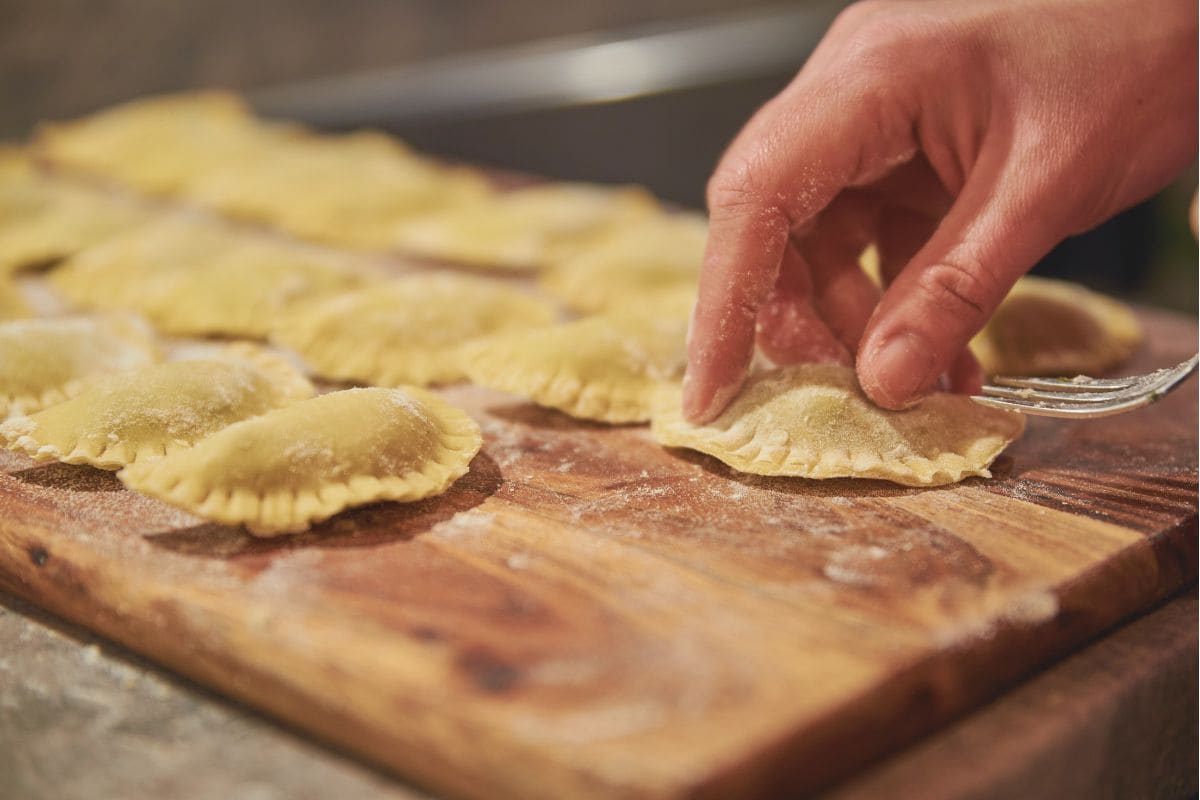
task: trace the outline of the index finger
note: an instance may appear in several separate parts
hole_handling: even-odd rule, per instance
[[[774,286],[788,235],[787,220],[781,214],[767,210],[759,214],[728,216],[713,210],[697,299],[688,338],[688,365],[683,386],[683,408],[685,416],[698,422],[707,422],[720,413],[740,387],[753,357],[758,309]]]
[[[843,188],[877,178],[915,153],[911,125],[886,125],[876,118],[881,108],[869,101],[870,93],[854,90],[855,82],[835,81],[817,84],[799,79],[754,117],[730,147],[709,184],[710,228],[688,345],[688,367],[683,389],[684,416],[696,423],[708,422],[719,414],[741,387],[753,355],[757,312],[774,286],[788,238],[825,208]],[[872,131],[873,138],[867,139],[863,131]],[[893,114],[890,123],[904,116]]]

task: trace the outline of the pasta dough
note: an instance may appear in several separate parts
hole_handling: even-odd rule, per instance
[[[394,244],[403,252],[474,266],[516,270],[527,270],[545,266],[555,257],[584,245],[610,226],[660,212],[653,197],[643,190],[631,187],[617,189],[579,184],[555,183],[494,193],[484,198],[399,223],[394,233]]]
[[[676,296],[683,290],[694,295],[707,237],[707,222],[701,215],[676,215],[657,215],[620,225],[592,244],[558,260],[540,276],[539,281],[547,292],[574,310],[587,313],[621,309],[630,301],[655,302],[658,298]]]
[[[52,287],[73,303],[86,308],[135,311],[147,317],[162,331],[182,335],[212,334],[258,338],[266,336],[275,317],[293,303],[359,285],[376,276],[351,265],[349,260],[309,248],[242,232],[214,223],[170,218],[116,238],[73,257],[49,275]]]
[[[150,194],[178,195],[183,187],[198,176],[247,153],[264,155],[296,134],[287,126],[262,124],[251,116],[242,100],[233,95],[216,91],[145,98],[122,104],[75,121],[43,126],[35,143],[41,156],[60,169],[99,176]]]
[[[235,422],[313,395],[312,386],[281,357],[247,344],[230,345],[216,357],[161,363],[106,377],[89,386],[73,398],[27,417],[17,417],[0,424],[0,442],[9,449],[21,451],[37,460],[56,460],[73,464],[87,464],[109,470],[163,456],[189,446],[208,435]]]
[[[1141,341],[1140,327],[1132,311],[1122,303],[1072,283],[1030,276],[1020,279],[980,334],[970,344],[987,375],[1053,375],[1100,374],[1119,365],[1130,358]]]
[[[272,338],[297,352],[324,378],[343,381],[361,381],[380,385],[425,384],[454,381],[464,377],[457,351],[462,344],[482,336],[549,324],[556,315],[552,307],[496,282],[472,277],[423,273],[345,293],[301,307],[283,318]]]
[[[382,500],[412,501],[442,493],[464,473],[481,444],[480,428],[466,414],[422,389],[372,389],[337,391],[231,425],[188,449],[176,451],[159,461],[127,467],[118,474],[127,486],[209,519],[228,524],[242,524],[261,537],[299,531],[346,508]]]
[[[145,365],[157,359],[159,355],[148,326],[135,318],[114,316],[32,319],[0,323],[0,419],[12,415],[33,413],[78,394],[91,382],[119,371]]]
[[[681,418],[678,390],[660,394],[652,423],[652,434],[662,445],[688,448],[712,455],[739,471],[763,475],[826,478],[845,477],[876,478],[907,485],[937,485],[956,482],[970,476],[991,477],[987,467],[1002,450],[1023,431],[1024,421],[1020,415],[986,408],[961,395],[934,394],[907,411],[887,411],[872,404],[860,390],[853,369],[844,366],[811,364],[752,374],[738,396],[717,419],[705,425],[694,425]]]
[[[663,384],[679,380],[685,364],[686,318],[632,314],[593,317],[540,330],[498,336],[464,347],[464,366],[471,382],[528,398],[540,405],[555,408],[576,417],[614,423],[635,422],[649,420],[655,394]]]
[[[36,170],[26,154],[20,151],[0,149],[0,277],[25,268],[40,266],[59,260],[141,221],[144,214],[130,204],[91,188],[42,174]]]

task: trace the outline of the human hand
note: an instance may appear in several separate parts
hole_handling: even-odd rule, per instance
[[[974,392],[981,378],[967,347],[1018,278],[1063,238],[1084,231],[1159,190],[1194,158],[1197,135],[1197,9],[1193,0],[870,0],[845,10],[792,83],[756,114],[728,148],[709,184],[710,231],[690,338],[683,400],[686,417],[700,423],[717,416],[737,392],[746,374],[756,343],[775,362],[853,361],[865,393],[880,406],[900,409],[932,389],[944,375],[952,389]],[[858,256],[870,242],[878,246],[886,288],[882,297],[858,267]]]

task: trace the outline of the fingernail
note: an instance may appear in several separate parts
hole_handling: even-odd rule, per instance
[[[875,401],[887,408],[898,409],[908,407],[920,400],[931,388],[937,377],[935,372],[934,351],[918,334],[905,332],[891,336],[873,350],[868,365],[869,373],[873,378],[873,385],[863,387]]]
[[[695,422],[707,403],[707,399],[701,398],[692,372],[689,368],[685,373],[682,383],[682,409],[685,419]]]
[[[719,415],[741,386],[737,384],[730,386],[716,386],[692,380],[692,374],[685,375],[683,385],[682,408],[685,419],[695,424],[706,424]]]

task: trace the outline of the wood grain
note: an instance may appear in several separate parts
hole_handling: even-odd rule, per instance
[[[1197,597],[1193,589],[1081,650],[968,717],[821,796],[822,800],[1061,800],[1067,798],[1106,800],[1192,797],[1197,789]]]
[[[948,720],[1194,578],[1197,493],[1196,391],[1192,384],[1151,409],[1091,424],[1036,421],[998,466],[998,478],[927,491],[854,481],[810,482],[736,475],[709,458],[658,448],[641,428],[589,426],[478,388],[457,387],[444,392],[479,418],[487,440],[470,473],[445,496],[408,506],[378,505],[345,514],[300,537],[263,542],[126,492],[112,476],[88,468],[33,464],[13,455],[0,462],[0,585],[197,679],[432,786],[465,797],[744,797],[811,791]],[[1151,345],[1131,371],[1174,363],[1195,347],[1195,322],[1148,314]]]

